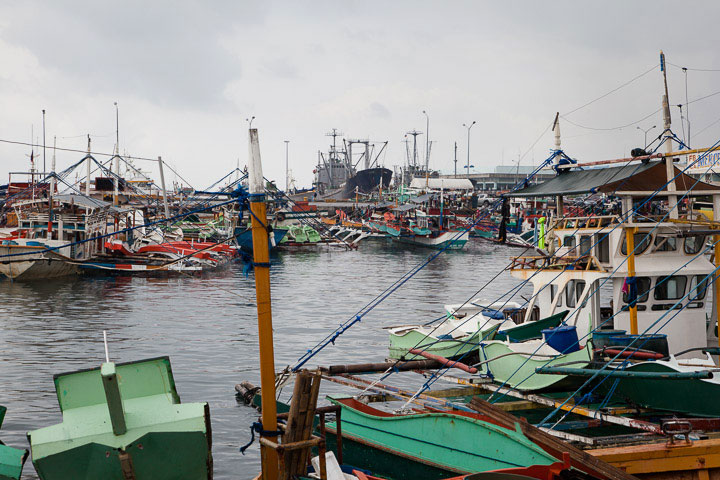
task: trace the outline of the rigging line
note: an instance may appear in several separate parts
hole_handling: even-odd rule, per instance
[[[531,145],[520,158],[519,161],[522,161],[527,155],[535,146],[542,138],[545,134],[552,126],[554,124],[554,120],[548,124],[548,125]]]
[[[604,98],[621,89],[653,71],[660,65],[656,64],[646,71],[634,77],[628,81],[624,83],[619,86],[595,99],[588,102],[583,105],[561,115],[562,116],[566,116],[574,113]]]
[[[717,119],[699,131],[695,133],[696,136],[702,133],[719,122],[720,122],[720,118]]]
[[[9,140],[5,139],[0,139],[0,143],[4,143],[18,145],[34,147],[40,148],[43,144]],[[87,150],[66,148],[60,147],[55,147],[53,150],[70,152],[88,154]],[[157,162],[157,158],[151,158],[131,156],[120,157],[125,158],[136,160],[140,160]],[[109,153],[95,152],[91,151],[90,154],[93,155],[105,156],[114,157],[116,153]]]
[[[680,69],[691,71],[706,72],[720,72],[720,69],[702,69],[694,68],[682,67],[673,63],[669,62],[666,61],[666,63]]]
[[[584,129],[596,131],[607,131],[620,130],[627,127],[635,125],[649,118],[662,110],[662,108],[658,108],[658,109],[638,120],[624,125],[613,127],[607,128],[603,128],[591,127],[580,124],[570,120],[563,115],[559,116],[569,123],[573,125]]]

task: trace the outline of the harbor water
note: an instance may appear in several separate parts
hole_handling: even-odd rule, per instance
[[[171,359],[176,385],[183,402],[206,402],[210,404],[215,479],[251,479],[260,471],[258,443],[242,455],[237,450],[249,440],[251,423],[258,417],[255,411],[235,401],[234,385],[245,379],[259,385],[257,330],[253,276],[245,277],[241,264],[234,264],[224,270],[198,276],[183,275],[159,278],[112,276],[80,277],[30,283],[0,281],[0,315],[3,340],[0,344],[0,377],[3,381],[0,403],[8,408],[0,439],[9,446],[29,448],[25,432],[62,421],[53,384],[53,374],[99,366],[104,359],[103,330],[108,332],[110,360],[120,362],[167,355]],[[276,369],[292,364],[306,351],[399,278],[437,252],[396,246],[384,240],[365,240],[357,251],[333,250],[279,253],[273,256],[271,273]],[[384,361],[387,355],[387,326],[424,323],[443,315],[443,304],[462,302],[470,298],[508,264],[510,256],[522,254],[524,250],[472,239],[464,250],[441,254],[414,277],[313,360],[307,366]],[[520,283],[504,271],[478,295],[491,301]],[[407,372],[391,382],[412,388],[422,383],[422,377]],[[349,392],[325,381],[322,393]],[[29,458],[22,479],[37,479]],[[526,286],[519,292],[529,298],[531,290]]]

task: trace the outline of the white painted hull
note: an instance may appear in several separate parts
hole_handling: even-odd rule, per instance
[[[54,252],[45,251],[46,247],[15,245],[0,245],[0,273],[13,280],[36,280],[59,277],[77,274],[78,270],[77,266],[68,262],[70,259]]]

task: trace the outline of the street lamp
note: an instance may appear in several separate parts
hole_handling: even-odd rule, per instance
[[[429,137],[429,117],[425,110],[421,111],[426,117],[426,172],[429,176],[429,159],[430,151],[429,144],[430,146]]]
[[[638,126],[636,126],[637,129],[642,131],[644,134],[644,147],[647,147],[647,133],[651,130],[657,127],[655,125],[645,130]]]
[[[467,129],[467,166],[466,166],[468,177],[469,179],[470,169],[471,168],[470,161],[470,131],[472,127],[476,124],[476,121],[473,121],[469,126],[465,124],[462,125]]]

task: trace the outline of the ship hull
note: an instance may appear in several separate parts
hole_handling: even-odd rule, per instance
[[[365,194],[375,191],[382,185],[382,189],[386,190],[389,186],[392,178],[393,172],[386,168],[377,167],[379,168],[372,168],[359,171],[356,175],[348,179],[345,183],[342,190],[343,195],[347,198],[353,197],[356,193]]]

